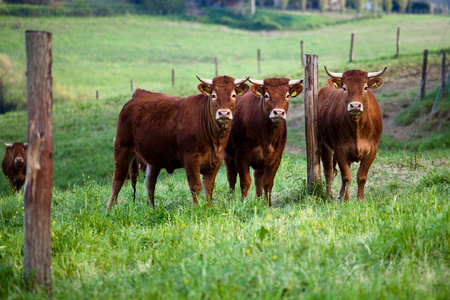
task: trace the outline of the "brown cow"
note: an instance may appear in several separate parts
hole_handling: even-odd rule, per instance
[[[280,163],[287,139],[286,116],[289,106],[289,99],[298,95],[302,92],[303,88],[300,84],[303,80],[290,80],[286,78],[267,78],[263,81],[248,79],[254,84],[249,92],[239,98],[236,105],[236,112],[232,122],[232,127],[228,144],[226,149],[225,160],[229,185],[231,190],[234,191],[238,173],[239,174],[242,197],[247,197],[251,181],[249,167],[254,168],[256,195],[261,198],[264,187],[264,193],[270,207],[271,205],[271,194],[274,178]]]
[[[337,161],[341,173],[342,183],[339,199],[350,199],[350,186],[352,179],[350,168],[351,162],[361,162],[357,175],[358,191],[358,199],[362,201],[364,197],[364,188],[367,178],[368,171],[375,158],[383,127],[381,110],[376,98],[370,89],[375,89],[381,86],[384,81],[378,77],[383,74],[388,66],[378,72],[367,72],[359,70],[349,70],[343,73],[332,73],[324,66],[327,74],[331,77],[328,81],[329,86],[323,88],[319,91],[318,114],[318,128],[321,158],[324,170],[328,194],[332,195],[331,186]]]
[[[249,86],[244,83],[247,79],[237,79],[227,76],[220,76],[213,79],[203,79],[197,76],[202,83],[197,87],[202,94],[181,98],[158,93],[150,92],[138,89],[134,94],[131,100],[125,104],[120,113],[114,145],[115,166],[111,196],[107,206],[108,211],[114,202],[128,174],[130,165],[137,154],[147,165],[146,183],[148,196],[154,207],[154,192],[157,179],[161,169],[165,168],[169,174],[178,168],[184,168],[187,176],[194,203],[198,203],[197,199],[202,189],[201,173],[203,177],[203,183],[207,200],[212,206],[212,194],[215,178],[223,159],[226,144],[228,141],[232,118],[234,113],[237,94],[241,94],[247,91]]]
[[[24,143],[16,142],[12,144],[8,144],[2,141],[1,141],[6,147],[6,151],[5,156],[2,163],[2,168],[3,172],[8,179],[12,190],[17,191],[22,187],[25,181],[26,175],[27,154],[26,152],[28,144]]]

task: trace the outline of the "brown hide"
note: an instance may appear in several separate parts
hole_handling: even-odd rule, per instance
[[[332,195],[331,188],[336,162],[339,166],[342,182],[339,198],[348,200],[350,196],[350,186],[352,179],[350,165],[354,162],[361,162],[357,175],[358,191],[358,199],[363,200],[364,196],[364,187],[369,169],[375,158],[383,127],[381,110],[376,98],[370,89],[378,88],[384,81],[380,78],[368,78],[368,73],[360,70],[350,70],[342,73],[342,78],[333,77],[328,80],[329,86],[323,88],[319,91],[318,114],[318,130],[321,156],[327,187],[327,192]]]
[[[300,84],[289,85],[289,78],[266,78],[261,85],[256,84],[252,86],[250,91],[237,99],[235,116],[232,121],[232,127],[228,144],[226,149],[225,160],[229,185],[231,190],[234,190],[237,179],[239,173],[242,197],[247,197],[249,188],[251,184],[250,167],[254,168],[256,195],[261,198],[263,190],[270,207],[271,204],[271,194],[274,178],[280,163],[287,138],[287,131],[285,118],[289,107],[289,98],[300,94],[303,88]]]
[[[6,151],[5,156],[2,163],[2,168],[3,172],[8,179],[12,190],[17,191],[22,187],[25,181],[26,175],[27,154],[26,152],[27,148],[27,144],[17,142],[6,146]]]
[[[200,94],[184,98],[141,90],[137,90],[130,101],[126,103],[120,112],[114,146],[115,166],[111,197],[108,203],[108,211],[114,202],[130,170],[130,163],[133,173],[137,173],[137,164],[136,155],[147,165],[146,183],[148,196],[154,207],[154,191],[157,178],[161,169],[166,169],[169,174],[178,168],[185,168],[187,177],[194,203],[198,203],[197,199],[202,189],[201,173],[203,177],[203,183],[208,202],[212,205],[212,192],[216,175],[222,161],[231,126],[231,118],[235,110],[236,93],[244,92],[249,88],[245,83],[235,86],[235,79],[228,76],[221,76],[213,79],[211,85],[202,82],[199,86]]]

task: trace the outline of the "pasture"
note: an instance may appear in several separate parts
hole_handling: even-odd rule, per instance
[[[199,206],[193,206],[184,171],[179,169],[172,175],[162,172],[156,187],[156,209],[147,207],[143,175],[139,179],[136,203],[132,203],[132,189],[127,183],[119,194],[118,203],[106,214],[106,204],[110,194],[113,165],[113,145],[118,113],[131,96],[130,79],[136,87],[183,96],[195,93],[199,82],[194,76],[215,77],[214,58],[219,58],[220,73],[238,77],[249,75],[260,79],[270,76],[303,77],[299,56],[299,42],[304,39],[306,53],[319,54],[319,84],[324,87],[326,80],[323,63],[335,72],[351,68],[378,70],[388,64],[384,85],[376,93],[383,109],[411,104],[420,82],[422,51],[427,48],[431,53],[429,60],[436,65],[440,61],[439,50],[450,48],[450,38],[442,39],[448,26],[448,16],[424,16],[393,15],[385,17],[356,20],[309,31],[249,32],[220,26],[191,23],[167,17],[125,16],[98,18],[17,18],[0,16],[1,29],[0,53],[6,53],[13,63],[18,83],[25,70],[24,32],[27,28],[53,32],[54,130],[54,181],[52,213],[52,290],[54,299],[108,299],[112,298],[163,299],[272,299],[276,298],[335,299],[445,299],[450,297],[450,187],[447,111],[442,113],[434,132],[415,126],[426,138],[416,137],[413,148],[406,147],[407,143],[383,136],[378,156],[369,172],[364,203],[356,201],[356,181],[352,182],[352,200],[339,203],[325,196],[320,187],[314,192],[307,192],[302,117],[303,94],[291,103],[288,140],[290,152],[285,153],[274,184],[274,206],[270,208],[254,195],[254,186],[250,190],[250,197],[243,202],[238,193],[230,196],[223,166],[217,175],[212,209],[201,198]],[[44,294],[28,294],[23,283],[23,193],[14,194],[9,191],[7,180],[2,176],[0,180],[0,299],[46,299]],[[26,136],[26,110],[0,115],[0,138],[7,141],[24,140]],[[351,31],[356,33],[355,63],[348,63]],[[401,58],[395,58],[396,29],[399,25],[402,29]],[[262,51],[262,73],[258,74],[256,57],[257,49]],[[337,194],[340,184],[339,174],[333,184],[333,193]],[[428,87],[433,92],[438,77],[432,77]],[[176,85],[172,88],[171,71],[176,68]],[[402,127],[392,122],[384,131]],[[358,164],[354,164],[351,169],[355,177]],[[427,144],[429,137],[440,137]],[[94,99],[97,89],[101,99]]]

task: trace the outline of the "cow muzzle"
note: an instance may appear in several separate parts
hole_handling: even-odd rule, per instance
[[[21,167],[24,163],[24,159],[21,157],[16,157],[14,161],[14,162],[17,167]]]
[[[286,113],[284,109],[273,109],[271,112],[269,117],[272,121],[273,122],[277,122],[275,123],[281,122],[281,121],[286,119]]]
[[[363,104],[359,102],[352,102],[348,104],[347,111],[352,115],[359,115],[363,110]]]
[[[227,123],[232,120],[232,113],[230,109],[218,109],[216,113],[216,120],[221,123]]]

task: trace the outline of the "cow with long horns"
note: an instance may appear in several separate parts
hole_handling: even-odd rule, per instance
[[[350,165],[354,162],[361,162],[357,175],[358,192],[357,197],[361,202],[364,198],[364,188],[367,178],[368,171],[376,156],[379,141],[381,137],[383,127],[381,110],[376,98],[371,90],[380,87],[384,81],[380,77],[385,71],[388,66],[377,72],[367,72],[359,70],[351,70],[341,73],[330,72],[325,65],[325,70],[330,77],[328,81],[329,86],[323,88],[319,91],[318,100],[318,128],[320,148],[320,153],[326,181],[327,194],[332,195],[331,187],[334,173],[336,172],[336,162],[339,166],[342,182],[339,199],[350,199],[350,186],[352,179]]]
[[[237,95],[244,93],[250,88],[245,82],[248,78],[237,79],[227,76],[219,76],[212,79],[204,79],[197,76],[201,83],[198,87],[201,93],[185,98],[181,98],[139,89],[135,91],[131,100],[126,103],[120,112],[114,145],[115,167],[113,179],[111,196],[107,206],[108,211],[115,201],[122,186],[128,174],[130,165],[137,154],[147,164],[146,183],[148,197],[154,207],[154,192],[157,179],[161,169],[166,169],[169,174],[178,168],[184,168],[186,173],[194,204],[198,204],[198,198],[202,190],[201,173],[203,177],[203,184],[208,202],[212,206],[212,194],[216,175],[223,160],[224,151],[229,138],[231,123],[234,114]]]
[[[298,96],[303,90],[301,84],[303,80],[291,80],[287,78],[267,78],[263,80],[248,79],[252,84],[251,90],[239,98],[236,107],[236,112],[232,122],[230,137],[226,150],[225,159],[230,190],[234,191],[238,173],[240,178],[241,195],[247,197],[251,182],[249,167],[254,168],[254,177],[257,197],[261,197],[264,189],[264,194],[269,206],[272,206],[271,194],[275,176],[281,161],[287,138],[286,117],[289,106],[290,98]]]
[[[26,143],[17,142],[10,144],[0,140],[6,148],[5,156],[2,162],[2,169],[4,174],[9,181],[10,186],[13,191],[17,191],[21,189],[25,181],[26,176],[27,154],[27,150],[28,144]]]

